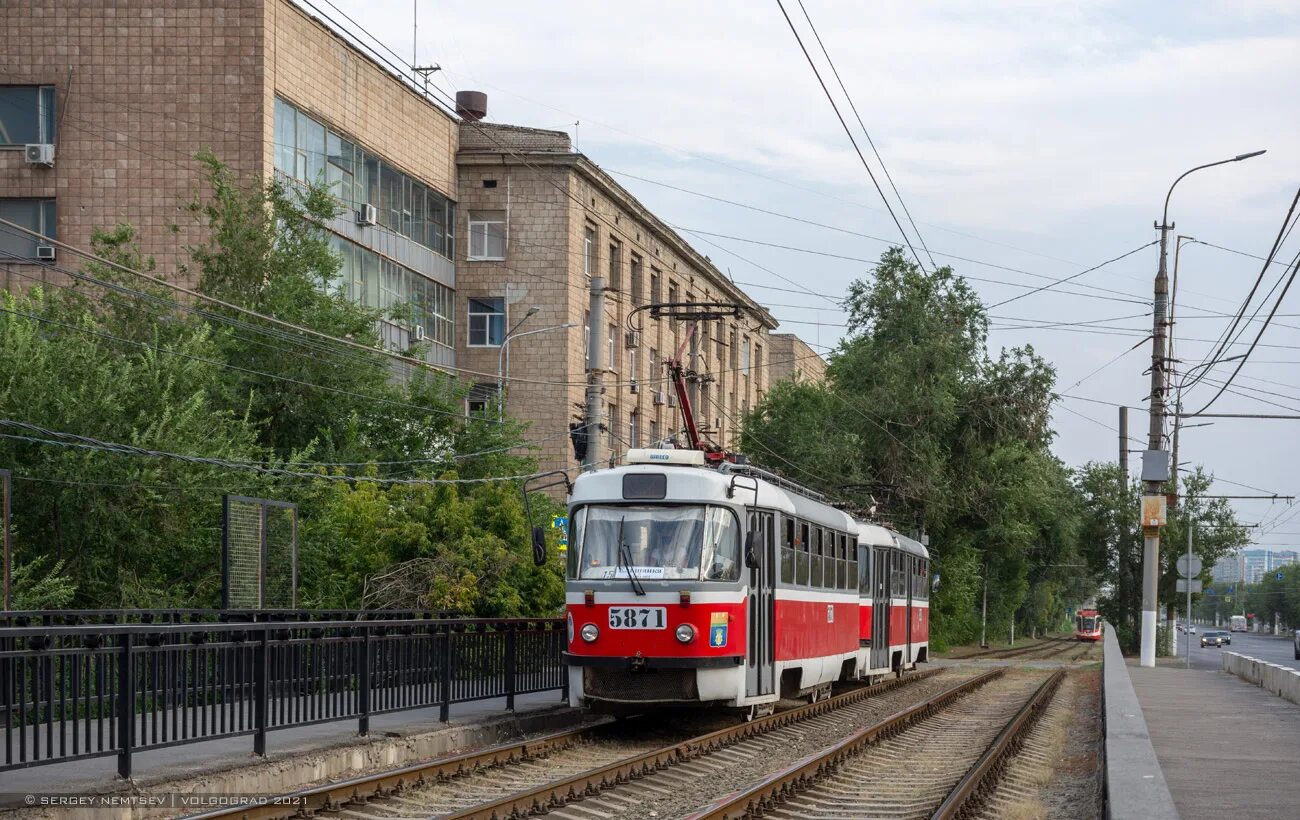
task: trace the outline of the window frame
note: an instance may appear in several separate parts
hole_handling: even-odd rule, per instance
[[[468,215],[467,240],[467,261],[506,261],[508,250],[508,220],[505,210],[469,210]],[[490,241],[493,237],[491,226],[499,226],[500,255],[491,255]],[[483,253],[475,253],[476,232],[481,229],[481,233]],[[489,215],[499,215],[501,218],[482,218]]]
[[[36,139],[31,141],[11,142],[0,143],[0,150],[23,150],[27,144],[57,144],[58,128],[57,105],[57,88],[51,84],[29,83],[0,83],[0,93],[7,89],[35,89],[36,110],[34,114],[36,129]]]
[[[30,203],[34,209],[35,227],[31,227],[26,220],[13,219],[14,214],[9,214],[9,221],[20,224],[39,234],[41,238],[35,238],[24,234],[17,236],[3,235],[4,241],[13,243],[16,249],[20,242],[30,247],[27,254],[12,253],[12,257],[7,260],[12,263],[38,262],[37,247],[46,244],[43,240],[57,241],[58,210],[57,205],[57,197],[0,197],[0,203]]]
[[[505,298],[494,296],[480,296],[476,297],[467,297],[467,329],[466,341],[467,347],[480,348],[499,348],[504,344],[506,332],[505,327]],[[501,335],[498,341],[492,342],[492,333],[493,323],[491,317],[500,317],[499,327]],[[486,304],[491,302],[500,304],[500,309],[489,311],[475,310],[475,303]],[[476,331],[476,318],[485,324],[481,328],[485,342],[474,342],[474,335]]]

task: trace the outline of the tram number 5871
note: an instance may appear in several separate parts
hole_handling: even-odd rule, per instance
[[[609,607],[609,625],[611,629],[666,629],[666,607]]]

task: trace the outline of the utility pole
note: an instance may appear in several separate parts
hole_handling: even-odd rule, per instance
[[[589,329],[588,336],[585,429],[587,448],[583,471],[594,471],[602,465],[606,458],[602,428],[604,381],[604,350],[607,343],[604,333],[597,331],[605,324],[605,278],[593,275],[590,279]]]
[[[1142,524],[1144,537],[1142,611],[1140,653],[1140,666],[1155,667],[1159,569],[1159,537],[1163,516],[1149,509],[1147,505],[1156,506],[1163,497],[1163,485],[1169,474],[1167,455],[1163,449],[1165,362],[1167,324],[1166,320],[1169,284],[1167,266],[1167,235],[1172,226],[1164,219],[1156,226],[1160,233],[1159,265],[1154,288],[1153,330],[1148,447],[1143,459],[1143,477],[1146,483],[1143,504]]]
[[[1125,528],[1121,528],[1120,540],[1117,544],[1117,559],[1119,574],[1119,595],[1125,624],[1132,626],[1133,621],[1133,613],[1130,605],[1133,585],[1130,543],[1124,534]],[[1118,460],[1120,471],[1120,489],[1122,496],[1126,497],[1129,490],[1128,406],[1119,406],[1118,411],[1118,420],[1119,442]]]
[[[700,322],[691,322],[687,329],[689,341],[689,370],[687,384],[692,408],[694,408],[697,416],[705,422],[701,426],[707,428],[708,409],[701,406],[700,401],[700,378],[698,368]]]
[[[981,623],[981,639],[980,644],[981,648],[987,648],[988,646],[986,634],[987,618],[988,567],[987,562],[984,569],[982,610]]]
[[[1154,287],[1152,351],[1148,449],[1144,452],[1142,477],[1146,484],[1142,507],[1142,521],[1144,540],[1143,582],[1140,666],[1154,668],[1156,648],[1156,620],[1158,599],[1160,528],[1164,525],[1165,513],[1162,486],[1170,477],[1168,453],[1163,450],[1164,398],[1167,347],[1169,284],[1167,260],[1167,237],[1174,226],[1168,220],[1169,203],[1176,185],[1189,175],[1197,171],[1259,156],[1266,152],[1261,150],[1237,155],[1231,158],[1196,166],[1178,176],[1168,190],[1160,223],[1155,226],[1160,232],[1159,265]]]
[[[1118,431],[1119,439],[1118,462],[1121,474],[1121,486],[1127,492],[1129,475],[1128,454],[1128,406],[1119,406],[1118,411]]]
[[[1191,519],[1190,505],[1188,509],[1188,532],[1187,563],[1189,571],[1186,583],[1186,622],[1184,631],[1186,647],[1185,669],[1190,670],[1190,657],[1191,643],[1190,632],[1192,621],[1192,581],[1194,576],[1190,571],[1192,564],[1194,523]]]

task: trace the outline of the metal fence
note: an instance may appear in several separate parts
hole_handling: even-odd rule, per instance
[[[289,502],[227,494],[222,496],[222,603],[224,607],[253,608],[297,607],[297,505]]]
[[[328,613],[335,619],[302,612],[255,613],[257,619],[205,610],[134,612],[135,622],[69,625],[66,621],[94,619],[95,612],[7,613],[0,626],[0,707],[4,722],[2,770],[116,754],[120,776],[131,776],[133,753],[224,737],[252,734],[255,753],[265,755],[268,730],[356,718],[359,734],[367,734],[371,715],[437,706],[444,722],[453,703],[504,697],[510,710],[517,695],[559,689],[567,699],[567,676],[560,660],[566,633],[563,619],[450,619],[404,617],[407,613]],[[100,613],[99,618],[123,619],[127,612]],[[225,622],[205,618],[225,614]]]

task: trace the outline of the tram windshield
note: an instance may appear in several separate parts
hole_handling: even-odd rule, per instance
[[[1097,618],[1094,616],[1083,616],[1079,618],[1079,627],[1082,631],[1089,632],[1095,631],[1097,624]]]
[[[699,505],[589,505],[576,510],[573,520],[573,539],[569,549],[577,558],[576,565],[570,565],[570,577],[590,579],[636,578],[640,580],[693,580],[726,581],[739,578],[739,529],[735,515],[725,508]],[[624,548],[620,557],[620,538]]]

